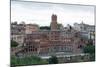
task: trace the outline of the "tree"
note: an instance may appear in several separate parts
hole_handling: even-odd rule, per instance
[[[58,60],[56,56],[51,56],[49,59],[49,64],[57,64],[58,62]]]
[[[84,47],[84,50],[83,48],[84,53],[88,53],[90,58],[90,61],[95,61],[95,46],[93,45],[88,44],[88,45]]]
[[[86,46],[85,46],[83,50],[85,54],[86,53],[93,54],[95,53],[95,46],[93,45],[88,45]]]
[[[41,26],[40,29],[43,30],[50,30],[50,27],[48,26]]]
[[[57,28],[60,30],[63,26],[62,24],[57,24]]]
[[[17,47],[18,45],[18,43],[16,42],[17,41],[11,40],[11,47]]]
[[[84,53],[95,54],[95,45],[93,45],[93,40],[89,39],[91,40],[88,40],[88,42],[84,48],[83,49]]]

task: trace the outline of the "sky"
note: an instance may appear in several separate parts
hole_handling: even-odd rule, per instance
[[[94,25],[95,23],[95,18],[94,20],[95,16],[95,14],[94,10],[95,12],[95,8],[94,6],[78,5],[65,4],[61,4],[47,3],[33,2],[29,1],[31,2],[27,1],[26,2],[24,1],[11,1],[11,22],[18,21],[16,22],[21,23],[23,20],[26,24],[30,23],[37,24],[41,26],[49,26],[51,22],[51,18],[52,14],[56,14],[57,16],[57,22],[63,24],[63,26],[66,26],[68,24],[72,25],[77,22],[77,23],[81,23],[82,21],[87,24]]]

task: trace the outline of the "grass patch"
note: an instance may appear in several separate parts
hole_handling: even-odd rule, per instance
[[[36,56],[32,56],[20,58],[13,56],[11,56],[11,65],[15,66],[18,65],[16,66],[25,65],[38,65],[43,64],[47,64],[49,63],[45,60],[41,59],[41,58]]]

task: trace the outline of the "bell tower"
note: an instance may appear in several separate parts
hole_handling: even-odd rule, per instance
[[[53,14],[52,13],[51,20],[51,24],[50,27],[51,25],[51,30],[57,30],[57,15]]]

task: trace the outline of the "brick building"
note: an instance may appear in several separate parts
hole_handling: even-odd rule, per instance
[[[25,34],[30,34],[35,31],[38,31],[39,30],[39,26],[36,24],[26,24],[25,29]]]
[[[56,54],[61,53],[68,54],[72,54],[76,53],[74,54],[82,53],[82,51],[81,47],[85,45],[85,41],[82,41],[80,37],[78,36],[80,36],[77,31],[71,28],[70,30],[70,28],[66,30],[60,30],[58,29],[57,20],[57,16],[53,14],[51,18],[51,30],[43,30],[33,31],[32,33],[26,34],[25,33],[24,39],[24,43],[23,50],[18,52],[20,53],[20,52],[26,55],[37,55],[42,56]]]
[[[81,53],[82,53],[82,51],[81,47],[85,45],[85,42],[81,40],[77,31],[73,29],[63,30],[61,30],[57,29],[57,17],[56,15],[52,15],[51,20],[52,21],[51,24],[51,30],[47,30],[35,31],[30,34],[26,34],[25,37],[25,42],[24,40],[25,46],[24,45],[25,50],[24,48],[24,53],[34,55],[32,54],[41,55],[50,55],[59,53],[63,53],[62,52],[66,54],[71,54],[76,53],[74,54]]]

